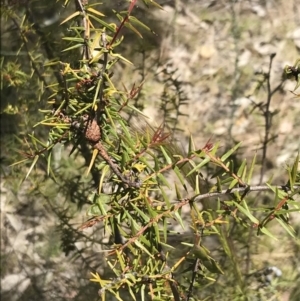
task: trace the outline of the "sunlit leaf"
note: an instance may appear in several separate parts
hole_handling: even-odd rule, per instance
[[[258,229],[260,230],[258,231],[260,231],[265,234],[271,238],[275,240],[279,240],[277,238],[270,233],[266,227],[262,227]]]
[[[25,181],[29,176],[32,171],[32,170],[36,164],[39,158],[39,155],[36,155],[34,158],[32,163],[25,177],[21,182]]]
[[[276,218],[276,219],[286,231],[291,237],[295,238],[296,231],[289,225],[282,220],[281,218],[277,217]]]
[[[80,15],[81,13],[78,11],[75,12],[68,17],[59,24],[61,25],[67,22],[73,18]]]
[[[116,29],[116,27],[110,24],[109,24],[98,18],[92,14],[88,14],[89,18],[90,17],[106,28],[113,33],[115,33]]]
[[[241,141],[240,143],[239,143],[232,148],[226,153],[221,157],[221,161],[223,162],[229,158],[240,146],[242,143]]]
[[[93,166],[95,161],[98,154],[98,150],[96,149],[94,149],[93,152],[89,165],[89,166],[86,172],[86,176],[89,174]]]
[[[187,175],[188,176],[195,172],[200,170],[200,168],[206,165],[210,160],[210,159],[211,158],[207,157],[203,160],[202,161],[202,162],[192,169]]]
[[[255,224],[259,224],[259,223],[258,219],[253,216],[250,212],[244,199],[243,202],[243,203],[246,208],[245,208],[236,202],[234,200],[235,207],[236,205],[240,212],[241,212],[247,217]]]
[[[100,12],[96,10],[91,7],[89,7],[88,6],[87,11],[95,14],[104,17],[102,16],[106,16]]]

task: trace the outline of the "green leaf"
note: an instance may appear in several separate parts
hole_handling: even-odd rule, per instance
[[[170,185],[166,178],[160,173],[158,173],[157,176],[161,182],[165,185],[170,189],[171,189]]]
[[[149,4],[155,6],[155,7],[160,9],[163,10],[163,7],[158,4],[158,3],[153,0],[143,0],[144,4],[148,7],[149,7]]]
[[[200,168],[204,166],[209,162],[210,162],[210,158],[208,157],[206,157],[201,163],[197,165],[186,175],[187,177],[193,173],[200,170]]]
[[[105,15],[100,12],[96,10],[91,7],[88,7],[86,10],[89,12],[93,13],[102,17],[105,16]]]
[[[188,152],[188,156],[190,156],[195,150],[195,146],[194,141],[192,136],[190,134],[189,139]]]
[[[287,197],[287,193],[280,189],[278,189],[278,187],[270,185],[271,184],[267,183],[265,184],[275,193],[277,201],[279,199],[283,199]],[[276,203],[276,200],[275,201]]]
[[[86,14],[90,17],[106,28],[113,33],[117,32],[116,31],[116,28],[113,26],[107,23],[102,20],[91,14]]]
[[[246,183],[250,184],[250,180],[251,181],[254,168],[256,162],[256,158],[257,154],[256,152],[251,163],[250,169],[248,175],[246,182]]]
[[[234,179],[234,178],[230,176],[228,177],[227,177],[222,180],[221,181],[222,186],[223,185],[233,181]]]
[[[32,139],[32,143],[36,144],[37,143],[43,147],[43,148],[47,148],[47,145],[35,137],[34,135],[28,134],[28,136]]]
[[[64,37],[61,39],[70,41],[74,42],[78,42],[83,44],[84,43],[84,39],[83,38],[69,37]]]
[[[118,58],[131,65],[132,65],[134,64],[119,54],[116,54],[111,51],[110,50],[109,54],[114,57]]]
[[[136,222],[132,216],[128,211],[124,209],[124,213],[126,214],[128,221],[131,225],[132,231],[133,233],[137,233],[140,229],[141,228]]]
[[[105,177],[108,173],[110,169],[109,165],[104,165],[104,166],[101,170],[101,176],[98,190],[99,190],[100,193],[102,190]]]
[[[224,274],[224,273],[218,264],[209,254],[208,250],[202,246],[196,245],[195,244],[191,251],[195,256],[201,260],[201,262],[211,273]]]
[[[149,223],[150,219],[149,216],[148,216],[133,203],[135,202],[131,202],[131,206],[133,206],[133,208],[134,208],[136,212],[138,212],[145,222],[146,224]]]
[[[106,212],[105,206],[106,200],[109,200],[109,196],[108,196],[104,194],[100,194],[98,198],[97,199],[97,203],[102,216],[108,215],[107,214],[107,210]]]
[[[209,255],[209,253],[207,249],[200,245],[194,245],[191,251],[195,256],[203,261],[206,261],[210,259],[208,258],[212,258]]]
[[[280,218],[276,216],[276,219],[286,231],[291,237],[295,238],[295,233],[296,233],[294,229],[288,224],[286,223]]]
[[[233,180],[229,186],[228,190],[229,188],[229,190],[233,188],[238,182],[238,179],[233,179]]]
[[[183,177],[179,168],[177,167],[179,166],[174,166],[174,167],[173,169],[177,176],[180,181],[180,182],[183,186],[186,191],[187,191],[187,187],[186,187],[184,178]]]
[[[174,215],[176,219],[180,224],[183,230],[184,228],[184,227],[182,219],[178,211],[176,211],[175,210]]]
[[[151,29],[146,25],[140,21],[135,17],[133,16],[129,16],[128,18],[130,22],[131,23],[135,25],[137,25],[148,31],[151,31]]]
[[[220,192],[222,191],[222,185],[221,181],[219,177],[217,177],[217,183],[216,188],[217,186],[217,191]]]
[[[202,263],[211,273],[221,274],[225,274],[224,273],[221,268],[216,261],[212,258],[208,259],[210,260],[203,260]]]
[[[60,23],[61,26],[63,24],[75,17],[80,15],[80,13],[81,12],[77,11],[75,12]]]
[[[200,177],[200,176],[201,175],[197,174],[195,180],[194,194],[199,195],[200,193],[200,180],[201,182]]]
[[[223,162],[228,158],[239,148],[242,143],[241,141],[240,143],[239,143],[231,149],[225,154],[221,157],[221,161]]]
[[[136,246],[142,250],[152,258],[153,258],[153,256],[141,243],[137,240],[135,240],[134,243]]]
[[[293,164],[292,168],[289,172],[289,182],[291,190],[292,191],[294,191],[293,185],[294,186],[297,180],[297,175],[299,171],[298,172],[299,160],[299,152]]]
[[[63,50],[61,51],[64,52],[65,52],[75,49],[82,47],[83,47],[83,44],[77,44],[75,45],[74,45],[70,47]]]
[[[247,161],[245,158],[241,165],[239,169],[238,168],[237,176],[240,178],[244,178],[244,175],[246,171],[246,165]]]
[[[262,227],[258,229],[260,230],[258,231],[260,231],[270,237],[274,239],[275,240],[279,240],[271,234],[267,229],[266,227]]]
[[[34,158],[32,163],[25,177],[25,178],[22,179],[21,182],[22,183],[28,178],[32,170],[36,164],[39,158],[39,155],[36,155]]]
[[[182,198],[182,196],[179,189],[178,188],[177,184],[175,182],[175,188],[177,200],[181,200]]]
[[[52,157],[51,159],[52,155],[52,151],[51,153],[50,151],[47,159],[47,175],[49,176],[51,172],[51,164],[52,160],[51,162]]]
[[[96,159],[99,151],[96,149],[94,149],[90,160],[89,166],[86,172],[85,176],[88,176],[91,170],[94,165]]]
[[[164,154],[165,159],[168,164],[172,164],[172,160],[171,159],[168,155],[164,148],[162,147],[164,146],[160,146],[160,148],[162,152],[163,156]]]
[[[239,209],[240,213],[241,212],[250,219],[253,223],[258,224],[259,224],[258,218],[257,220],[250,212],[247,205],[245,200],[242,201],[242,202],[246,208],[245,208],[236,202],[234,201],[235,206]]]
[[[88,215],[98,216],[101,215],[101,209],[100,211],[99,206],[98,204],[95,204],[91,205],[88,211]]]
[[[164,190],[162,186],[160,186],[160,190],[162,194],[163,199],[165,203],[165,204],[167,207],[169,209],[171,205],[169,198]]]

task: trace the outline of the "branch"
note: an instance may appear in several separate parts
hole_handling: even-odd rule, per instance
[[[273,190],[269,187],[271,186],[263,185],[259,185],[261,186],[253,186],[241,187],[230,189],[225,189],[219,192],[215,192],[203,194],[198,195],[191,199],[191,201],[195,201],[196,202],[206,198],[217,197],[230,194],[237,192],[240,193],[245,192],[245,193],[257,191],[261,192],[262,191],[271,191]],[[291,191],[291,187],[287,185],[277,185],[272,187],[283,190],[287,192]],[[292,188],[295,190],[299,190],[300,193],[300,185],[294,185]]]
[[[262,183],[263,177],[265,173],[266,164],[267,150],[267,146],[270,139],[269,140],[270,131],[272,124],[272,112],[270,112],[270,106],[272,98],[272,93],[270,79],[273,60],[276,54],[277,53],[274,53],[270,55],[269,69],[267,75],[266,73],[267,79],[267,101],[263,113],[265,120],[265,131],[263,143],[262,164],[260,176],[260,184]]]

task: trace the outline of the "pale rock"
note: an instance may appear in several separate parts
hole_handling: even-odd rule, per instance
[[[17,232],[21,231],[23,227],[23,224],[21,220],[18,215],[17,215],[13,213],[8,213],[7,212],[6,217],[8,220],[10,224],[14,229]]]
[[[228,119],[221,119],[214,123],[216,124],[214,124],[215,130],[214,128],[213,132],[215,135],[220,135],[224,134],[228,132],[228,129],[230,125],[230,120]]]
[[[250,123],[250,121],[244,116],[240,116],[235,122],[231,130],[231,134],[234,136],[244,134],[246,131]]]
[[[276,161],[276,165],[279,166],[280,166],[285,163],[290,159],[290,153],[286,152],[282,154],[278,156],[277,155]]]
[[[13,290],[17,290],[20,292],[22,292],[26,290],[30,283],[30,279],[27,278],[27,276],[20,273],[16,274],[11,274],[4,277],[1,281],[1,286],[2,292]]]
[[[254,4],[253,6],[252,4],[252,8],[251,6],[253,12],[255,13],[260,17],[265,17],[266,15],[266,11],[262,6],[258,4]]]
[[[251,52],[249,50],[245,49],[239,57],[238,66],[241,67],[245,66],[249,63],[251,56]]]
[[[285,120],[281,121],[279,129],[279,133],[282,134],[287,133],[291,133],[293,129],[293,123],[289,120]]]
[[[200,47],[199,52],[200,56],[203,58],[208,59],[212,57],[216,52],[216,50],[213,44],[204,44],[204,45]]]
[[[271,53],[276,53],[277,49],[275,46],[269,43],[267,43],[260,41],[256,41],[258,42],[254,42],[254,49],[260,54],[264,56],[269,55],[273,54]]]
[[[238,98],[234,100],[234,105],[236,105],[243,109],[244,109],[250,106],[251,104],[251,100],[249,98],[245,97],[240,97],[242,98]]]
[[[299,27],[294,30],[294,31],[287,34],[287,37],[293,40],[295,44],[299,49],[300,47],[300,27]]]

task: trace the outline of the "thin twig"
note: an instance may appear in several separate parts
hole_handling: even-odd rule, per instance
[[[215,192],[203,194],[197,196],[192,199],[193,201],[197,202],[205,198],[218,197],[238,192],[239,193],[246,192],[244,191],[253,192],[271,191],[273,190],[269,187],[271,186],[263,185],[258,185],[260,186],[255,186],[241,187],[230,189],[225,189],[219,192]],[[291,189],[292,188],[287,185],[277,185],[272,187],[274,188],[280,189],[286,191],[290,191]],[[293,186],[294,191],[295,190],[300,190],[300,185],[297,185]]]
[[[270,131],[272,123],[272,114],[270,111],[270,106],[273,94],[271,90],[271,84],[270,79],[273,60],[276,55],[276,53],[274,53],[270,55],[270,59],[268,72],[266,76],[267,76],[267,100],[265,108],[263,112],[265,120],[265,131],[262,151],[263,149],[262,158],[262,164],[259,183],[261,184],[263,180],[263,177],[265,173],[266,166],[267,146],[270,139],[269,137],[270,135]]]
[[[193,270],[192,279],[189,287],[187,296],[186,301],[189,301],[192,296],[192,293],[196,277],[198,271],[199,263],[200,259],[198,258],[196,258],[193,265]]]
[[[88,4],[88,0],[76,0],[75,4],[76,8],[77,11],[81,11],[82,15],[82,27],[84,28],[84,32],[83,36],[84,38],[83,51],[82,56],[83,54],[83,60],[85,60],[89,61],[91,57],[89,48],[88,43],[88,42],[90,38],[90,30],[88,17],[85,11],[85,10],[84,6]]]

